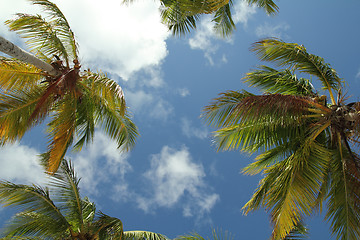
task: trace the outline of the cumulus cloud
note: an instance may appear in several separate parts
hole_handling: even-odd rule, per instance
[[[181,204],[183,211],[183,215],[188,217],[192,216],[192,213],[196,213],[198,217],[210,212],[211,210],[219,199],[219,195],[214,193],[209,193],[208,187],[203,179],[205,176],[203,166],[194,162],[187,148],[184,147],[179,150],[172,148],[168,146],[164,146],[159,154],[152,155],[151,160],[151,166],[149,170],[145,172],[144,176],[150,185],[151,193],[148,194],[151,196],[137,196],[136,200],[140,208],[148,212],[160,207],[165,207],[170,208],[175,206]]]
[[[214,56],[218,49],[219,48],[216,42],[220,39],[218,37],[215,33],[213,29],[213,24],[211,21],[212,17],[208,15],[201,20],[199,25],[193,37],[189,39],[189,44],[192,49],[196,49],[204,51],[204,56],[208,61],[209,65],[215,65]],[[241,24],[244,26],[246,26],[248,20],[252,15],[256,13],[256,9],[254,6],[250,6],[244,1],[236,1],[233,6],[233,13],[232,13],[234,24]],[[226,56],[223,56],[220,60],[220,62],[226,63]],[[230,39],[223,40],[230,43],[234,40]]]
[[[209,133],[209,132],[205,127],[201,128],[197,128],[193,126],[191,121],[190,120],[186,118],[182,118],[181,121],[181,128],[182,132],[185,136],[189,138],[194,137],[201,139],[204,139],[208,137]]]
[[[288,36],[284,33],[284,32],[290,28],[290,26],[286,23],[282,23],[275,25],[271,25],[268,23],[266,23],[262,25],[257,27],[255,31],[256,35],[259,37],[270,37],[283,38]]]
[[[17,143],[1,147],[0,154],[0,179],[23,184],[33,184],[31,183],[41,184],[46,183],[46,175],[43,169],[39,164],[39,152],[35,149],[28,146]]]
[[[74,32],[80,47],[80,53],[83,66],[96,70],[101,69],[108,72],[117,74],[124,79],[128,79],[139,70],[144,69],[157,69],[167,54],[166,40],[170,35],[166,27],[161,23],[158,9],[159,5],[159,1],[136,1],[128,6],[123,4],[118,0],[105,0],[101,1],[93,0],[53,0],[62,11],[67,18]],[[38,9],[30,5],[24,0],[11,1],[11,4],[4,4],[0,9],[1,22],[11,18],[13,14],[17,12],[34,13],[42,13]],[[2,25],[0,25],[0,30],[7,29]],[[159,84],[159,79],[157,79],[154,84]],[[10,35],[4,31],[6,35]],[[147,70],[152,74],[151,70]]]
[[[120,152],[115,141],[112,140],[101,132],[95,132],[94,142],[78,153],[72,154],[70,155],[76,171],[79,177],[81,177],[81,187],[84,191],[81,192],[86,195],[96,195],[100,193],[99,185],[111,182],[124,182],[125,174],[133,170],[127,160],[130,154],[126,153]]]

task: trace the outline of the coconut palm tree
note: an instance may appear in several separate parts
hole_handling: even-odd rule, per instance
[[[359,146],[360,126],[360,102],[347,102],[347,98],[344,94],[344,82],[333,68],[320,57],[309,53],[304,46],[293,43],[287,43],[277,39],[264,39],[253,44],[252,49],[262,60],[272,62],[278,66],[287,68],[279,70],[266,66],[261,66],[245,75],[245,82],[260,89],[264,94],[256,95],[246,91],[230,91],[223,93],[204,109],[203,116],[209,124],[217,128],[213,136],[220,151],[236,149],[250,153],[259,153],[254,162],[245,167],[244,173],[252,175],[260,173],[264,175],[252,197],[243,208],[245,214],[262,207],[270,211],[273,228],[272,239],[282,239],[307,216],[322,209],[326,203],[326,220],[330,221],[332,232],[340,239],[360,239],[360,160],[357,150]],[[327,94],[322,96],[305,76],[312,76]]]
[[[126,107],[122,89],[117,83],[102,72],[93,72],[89,70],[81,70],[78,54],[78,47],[73,33],[65,17],[55,4],[47,0],[28,0],[32,3],[41,6],[48,15],[46,18],[39,15],[18,14],[15,19],[6,22],[10,30],[14,31],[24,38],[32,54],[26,52],[3,38],[0,38],[0,50],[8,54],[14,58],[0,57],[0,145],[19,140],[28,130],[42,122],[49,117],[48,126],[49,145],[48,150],[48,171],[53,174],[58,168],[68,148],[73,144],[74,149],[80,150],[84,144],[90,142],[93,138],[96,126],[100,127],[113,139],[118,143],[118,147],[122,150],[128,150],[134,145],[137,134],[137,128],[131,120]]]
[[[96,210],[96,205],[87,198],[81,198],[79,190],[79,180],[70,161],[63,160],[58,172],[50,176],[48,188],[35,185],[28,185],[16,184],[5,181],[0,181],[0,203],[6,206],[17,207],[20,211],[8,223],[0,234],[5,239],[57,239],[80,240],[100,240],[121,239],[146,240],[144,239],[161,240],[168,239],[163,235],[147,231],[124,231],[122,223],[120,219],[109,216],[101,212]]]
[[[231,12],[233,4],[233,0],[164,0],[160,0],[161,5],[160,8],[162,22],[169,28],[173,35],[180,36],[184,35],[190,32],[191,30],[196,28],[196,24],[202,15],[211,13],[215,32],[220,36],[225,37],[231,35],[235,28],[235,25],[233,21]],[[272,15],[276,14],[278,10],[278,7],[273,0],[243,0],[251,5],[255,4],[259,7],[264,9],[267,14]],[[128,3],[135,0],[123,0],[123,2]]]

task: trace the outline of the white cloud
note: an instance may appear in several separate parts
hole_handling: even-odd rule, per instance
[[[137,199],[138,206],[145,211],[152,211],[159,207],[165,207],[170,208],[180,204],[183,209],[183,216],[192,216],[191,213],[195,213],[199,217],[211,211],[215,204],[219,199],[219,195],[207,192],[207,187],[203,179],[205,175],[202,164],[194,163],[188,150],[188,149],[184,147],[179,150],[164,146],[159,154],[156,154],[151,157],[151,167],[144,175],[150,185],[151,192],[149,196],[138,196]]]
[[[94,142],[85,148],[79,153],[71,154],[71,158],[76,172],[81,179],[81,188],[85,190],[81,194],[90,195],[97,195],[101,190],[99,187],[100,184],[105,184],[111,182],[123,182],[127,172],[132,171],[132,167],[127,161],[129,154],[120,151],[117,147],[117,143],[113,140],[109,138],[101,132],[95,132]]]
[[[172,105],[158,94],[154,93],[154,94],[146,92],[143,90],[139,90],[134,92],[129,89],[125,89],[125,96],[127,104],[130,108],[129,109],[133,114],[144,115],[153,119],[166,121],[173,113],[174,109]]]
[[[214,54],[218,51],[218,46],[215,41],[220,39],[215,33],[213,29],[214,24],[211,22],[212,16],[207,15],[201,20],[199,25],[193,37],[189,39],[189,44],[192,49],[198,49],[203,51],[205,57],[210,65],[215,65],[215,62],[213,58]],[[244,1],[236,1],[233,6],[232,13],[234,24],[241,24],[244,26],[246,26],[248,20],[252,15],[256,13],[256,9],[254,6],[250,6]],[[234,42],[231,38],[223,39],[223,41],[230,43]],[[224,56],[220,60],[221,62],[226,63]]]
[[[179,89],[178,89],[177,93],[178,91],[178,93],[181,97],[185,97],[190,95],[190,93],[189,89],[185,88],[181,88]]]
[[[0,148],[0,179],[23,184],[33,184],[31,183],[41,184],[46,183],[46,175],[43,169],[39,164],[39,152],[35,149],[25,145],[22,145],[18,143],[13,144]]]
[[[193,126],[191,121],[190,120],[186,118],[182,118],[181,121],[181,125],[182,133],[189,138],[191,137],[195,137],[200,139],[204,139],[208,137],[209,133],[209,132],[205,127],[201,128],[197,128]]]
[[[288,36],[284,33],[284,32],[290,28],[290,26],[286,23],[281,23],[274,26],[269,25],[271,24],[266,23],[256,28],[255,32],[258,37],[270,37],[283,38]]]
[[[101,69],[108,72],[117,74],[125,79],[129,79],[133,74],[142,69],[158,69],[167,54],[166,40],[170,35],[165,26],[160,22],[160,15],[158,9],[159,5],[159,1],[136,1],[128,6],[124,5],[118,0],[105,0],[101,1],[93,0],[53,0],[62,11],[67,18],[74,32],[79,44],[81,57],[83,66],[95,70]],[[2,4],[0,11],[1,21],[11,18],[11,14],[18,12],[33,13],[41,13],[41,11],[34,11],[34,7],[29,5],[23,0],[13,0],[6,4]],[[2,24],[0,30],[7,29]]]

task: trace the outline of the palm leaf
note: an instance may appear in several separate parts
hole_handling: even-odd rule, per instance
[[[165,236],[161,234],[147,231],[124,231],[124,239],[127,240],[167,240],[169,239]]]
[[[62,161],[61,166],[59,171],[52,175],[50,183],[50,187],[56,189],[56,191],[54,191],[53,198],[61,208],[66,214],[66,218],[71,224],[74,229],[84,229],[83,208],[83,201],[81,198],[79,190],[79,183],[80,179],[76,175],[73,167],[71,163],[72,162]],[[90,213],[86,214],[89,215]]]
[[[99,239],[106,239],[104,240],[111,239],[122,239],[124,238],[123,225],[120,219],[112,217],[109,216],[100,212],[98,218],[99,219],[92,224],[92,228],[95,230],[94,235],[99,237]]]
[[[312,97],[316,97],[317,95],[313,86],[308,79],[300,78],[299,80],[291,71],[287,69],[281,71],[265,66],[260,66],[258,69],[248,73],[246,75],[243,79],[251,86],[256,87],[260,89],[264,92],[277,93],[281,94],[296,95],[307,96]]]
[[[254,43],[251,49],[253,51],[259,56],[261,60],[270,61],[274,62],[281,66],[288,65],[293,68],[301,72],[316,76],[322,83],[323,87],[329,91],[331,99],[333,104],[335,104],[335,100],[332,93],[332,89],[337,89],[341,88],[341,80],[333,68],[329,64],[325,63],[323,58],[308,53],[304,47],[295,43],[286,43],[277,39],[271,38],[269,39],[265,39]]]
[[[272,15],[276,14],[278,11],[278,7],[273,0],[246,0],[246,1],[250,5],[256,4],[259,8],[263,8],[267,14]]]
[[[227,4],[221,7],[215,12],[213,20],[212,20],[215,24],[214,29],[216,33],[220,36],[225,37],[230,36],[232,32],[236,29],[235,23],[233,22],[232,17],[231,11],[232,1],[229,1],[229,4]]]
[[[37,68],[32,65],[24,63],[20,61],[13,59],[8,58],[0,57],[0,88],[6,91],[10,91],[13,89],[30,88],[37,84],[42,80],[43,80],[45,76],[40,69]]]
[[[78,59],[78,48],[73,31],[72,31],[68,22],[63,14],[57,6],[57,5],[47,0],[29,0],[35,5],[39,5],[43,8],[45,12],[49,14],[51,23],[53,25],[57,35],[60,38],[64,45],[68,54],[70,55],[72,59]]]
[[[40,58],[47,62],[51,62],[52,57],[56,55],[63,58],[68,63],[68,54],[66,49],[64,45],[52,25],[39,15],[17,14],[17,18],[13,20],[9,20],[5,22],[8,26],[10,30],[17,32],[22,38],[29,39],[26,42],[32,51]]]
[[[42,122],[46,118],[48,111],[43,111],[38,114],[37,117],[29,121],[37,103],[41,97],[43,91],[43,87],[35,87],[26,91],[21,91],[5,93],[0,94],[0,143],[13,142],[19,139],[24,135],[27,130],[36,125]],[[48,109],[52,106],[47,106],[43,109]]]
[[[29,222],[28,226],[24,226],[25,228],[29,227],[28,231],[37,223],[41,222],[38,218],[40,215],[46,219],[51,219],[57,223],[57,226],[60,231],[65,231],[69,227],[69,223],[67,221],[61,213],[59,207],[58,209],[50,198],[48,189],[45,189],[38,186],[30,186],[18,184],[14,184],[9,182],[4,181],[0,181],[0,203],[5,206],[9,206],[18,207],[23,211],[16,220],[17,223],[12,226],[19,226],[18,231],[22,231],[21,228],[21,222],[25,224],[27,220],[32,219],[33,223]],[[46,228],[43,222],[42,227]],[[35,215],[30,215],[32,211]]]
[[[59,167],[64,156],[68,148],[71,144],[73,140],[76,124],[76,113],[77,103],[78,99],[75,92],[72,92],[66,95],[65,95],[63,99],[57,103],[57,112],[54,116],[52,120],[48,125],[49,136],[51,140],[48,150],[48,167],[47,171],[50,173],[55,173]]]

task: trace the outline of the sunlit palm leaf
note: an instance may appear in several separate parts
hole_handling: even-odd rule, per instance
[[[48,124],[49,128],[48,130],[50,135],[50,143],[48,151],[49,155],[48,163],[48,167],[47,171],[50,173],[55,173],[59,167],[64,156],[68,148],[71,144],[73,140],[74,133],[76,125],[76,116],[77,100],[76,93],[73,92],[66,95],[62,100],[57,103],[57,113],[53,117],[52,121]]]
[[[29,64],[27,64],[17,60],[8,58],[0,57],[0,89],[7,91],[14,89],[30,88],[37,84],[44,79],[45,75],[41,70]]]
[[[57,6],[53,3],[47,0],[30,0],[33,4],[42,6],[45,12],[49,14],[51,22],[58,37],[60,38],[64,45],[68,54],[70,55],[70,58],[74,59],[78,59],[78,49],[74,34],[71,29],[68,22],[63,14]]]
[[[121,220],[117,218],[111,217],[107,215],[100,212],[99,215],[98,219],[95,223],[94,221],[93,227],[96,232],[95,235],[99,237],[99,239],[109,240],[112,239],[124,239],[123,225]]]
[[[212,239],[217,240],[230,240],[234,239],[232,235],[228,232],[226,231],[224,232],[213,229],[212,232]],[[204,240],[206,239],[197,233],[191,233],[193,234],[184,235],[176,238],[176,240]],[[211,238],[207,238],[208,240]]]
[[[34,53],[47,62],[51,62],[53,55],[56,55],[63,58],[67,63],[69,57],[65,47],[61,40],[59,38],[55,30],[52,25],[39,15],[17,14],[17,19],[5,21],[11,31],[15,31],[23,38],[27,39],[26,43],[27,43]],[[39,52],[42,54],[37,54]]]
[[[127,240],[167,240],[169,239],[165,236],[161,234],[147,231],[124,231],[124,239]]]
[[[30,117],[33,112],[35,108],[37,103],[41,97],[44,87],[35,87],[31,90],[6,93],[0,94],[0,143],[13,142],[19,139],[23,136],[25,132],[35,125],[41,123],[46,117],[49,111],[43,111],[38,114],[36,119],[33,119],[30,123],[29,121]],[[47,106],[42,109],[48,109],[52,106]]]
[[[272,220],[274,226],[273,239],[281,239],[288,235],[302,218],[311,214],[314,205],[316,201],[323,177],[327,168],[326,167],[331,155],[325,147],[315,142],[308,141],[300,143],[299,148],[292,155],[281,161],[268,167],[263,172],[267,175],[261,180],[260,185],[251,199],[243,208],[246,213],[257,209],[264,206],[267,210],[271,210]]]
[[[282,66],[287,65],[304,73],[307,73],[315,76],[319,78],[323,85],[325,89],[329,91],[331,99],[333,104],[335,104],[335,100],[332,93],[332,89],[340,89],[342,81],[341,80],[333,68],[331,68],[329,64],[325,63],[323,58],[317,56],[312,54],[309,54],[304,46],[293,43],[286,43],[280,40],[276,39],[266,39],[254,43],[251,49],[253,51],[259,56],[261,60],[270,61],[277,63]]]
[[[317,96],[317,95],[313,86],[308,79],[301,78],[299,79],[294,75],[287,69],[281,71],[265,66],[260,66],[257,70],[247,73],[244,78],[247,83],[251,86],[256,87],[260,89],[265,92],[294,95],[299,95],[313,97]]]

